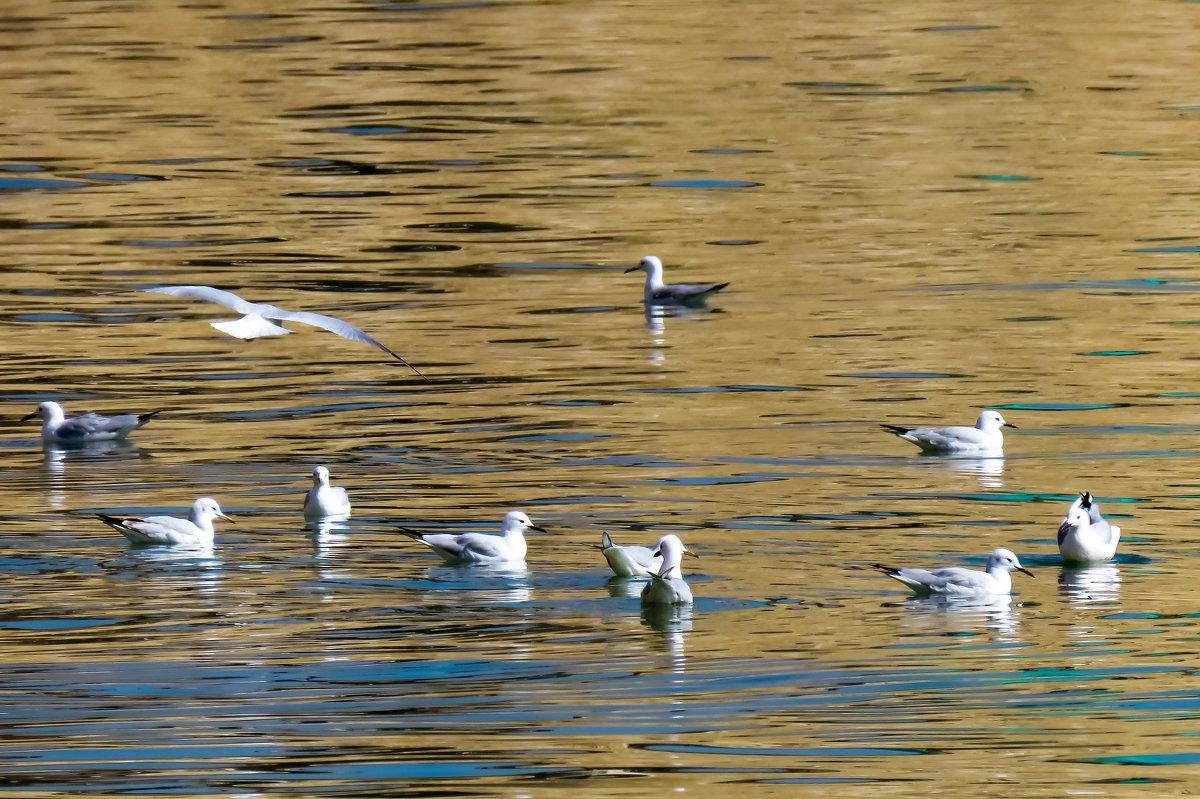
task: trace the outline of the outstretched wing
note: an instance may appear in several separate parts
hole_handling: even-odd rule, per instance
[[[311,312],[290,312],[275,308],[270,316],[277,319],[297,322],[314,326],[328,331],[345,338],[368,344],[386,352],[419,375],[425,376],[398,354],[360,329],[348,323],[336,318]]]
[[[273,306],[251,303],[230,292],[206,286],[191,285],[165,286],[146,289],[144,291],[205,300],[227,307],[245,315],[256,314],[277,318],[274,312],[279,311],[285,313]]]

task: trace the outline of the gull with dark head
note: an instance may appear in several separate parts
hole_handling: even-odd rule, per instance
[[[657,256],[649,255],[642,258],[639,264],[625,269],[626,273],[641,270],[647,273],[644,291],[644,302],[648,305],[674,304],[679,305],[702,305],[709,296],[725,288],[730,283],[686,284],[666,284],[663,279],[663,264]]]
[[[480,533],[450,534],[426,534],[403,528],[401,532],[428,546],[448,564],[507,564],[514,565],[523,563],[527,550],[524,534],[526,530],[546,532],[542,527],[535,525],[523,511],[515,510],[507,512],[504,518],[502,532],[500,536]]]
[[[997,548],[989,556],[984,570],[980,571],[959,567],[944,567],[931,570],[916,568],[896,568],[876,563],[870,565],[907,586],[917,595],[926,596],[934,594],[956,596],[981,596],[1010,594],[1012,585],[1010,571],[1020,571],[1032,577],[1032,573],[1023,567],[1014,553],[1006,548]]]
[[[985,410],[980,414],[974,427],[962,426],[952,426],[940,428],[920,427],[912,428],[888,424],[880,425],[885,429],[921,448],[923,452],[933,454],[956,454],[960,455],[998,453],[1003,450],[1003,427],[1016,428],[1015,424],[1007,422],[1000,413],[994,410]]]
[[[1111,560],[1114,556],[1120,537],[1120,526],[1112,525],[1103,518],[1090,492],[1081,492],[1080,496],[1074,500],[1059,528],[1057,539],[1062,559],[1069,563],[1097,563]]]
[[[642,590],[641,601],[643,605],[670,605],[691,604],[693,600],[692,592],[683,577],[681,569],[682,555],[689,552],[678,537],[671,533],[661,538],[653,554],[662,558],[662,565],[657,573],[651,573],[651,579]]]
[[[152,417],[162,411],[158,410],[143,414],[127,414],[110,417],[89,413],[67,418],[60,404],[53,401],[46,401],[39,404],[37,410],[23,417],[20,421],[27,421],[39,416],[43,419],[42,438],[45,443],[75,444],[123,438],[131,431],[147,423]]]
[[[187,520],[168,516],[134,517],[116,517],[104,514],[96,514],[101,521],[115,529],[135,545],[170,545],[197,546],[212,545],[215,533],[213,519],[220,518],[231,521],[222,511],[216,500],[208,497],[203,497],[195,500]]]
[[[327,467],[320,465],[313,469],[313,485],[306,494],[303,506],[304,517],[310,520],[331,517],[347,517],[350,513],[350,503],[345,488],[330,485],[330,475]]]
[[[241,319],[209,323],[215,328],[231,336],[246,340],[267,336],[283,335],[294,332],[269,320],[291,321],[314,326],[348,339],[368,344],[387,353],[424,378],[419,371],[399,355],[358,328],[337,318],[310,312],[293,312],[268,304],[251,303],[230,292],[208,286],[192,285],[152,287],[144,291],[204,300],[224,306],[244,315]]]

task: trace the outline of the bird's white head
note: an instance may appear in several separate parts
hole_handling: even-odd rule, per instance
[[[663,560],[659,575],[665,577],[673,570],[680,570],[683,554],[694,554],[684,546],[680,538],[672,533],[661,538],[652,554],[656,557],[661,556]]]
[[[648,255],[642,258],[639,264],[630,267],[625,270],[626,273],[639,270],[644,271],[651,275],[657,274],[661,276],[663,269],[662,261],[656,256]]]
[[[1034,575],[1021,565],[1016,555],[1011,550],[1001,547],[996,549],[989,555],[986,568],[987,571],[991,571],[995,568],[1000,568],[1006,571],[1020,571],[1032,577]]]
[[[221,518],[231,522],[234,521],[224,514],[221,508],[216,500],[210,497],[201,497],[195,501],[192,510],[193,521],[200,518],[210,519],[215,518]]]
[[[64,411],[59,403],[52,401],[44,401],[38,405],[38,409],[22,418],[21,421],[26,421],[38,417],[50,422],[61,422],[65,417]]]
[[[1085,529],[1090,523],[1089,512],[1082,505],[1073,504],[1067,514],[1059,529],[1060,536],[1072,529]]]
[[[533,530],[545,533],[544,528],[534,524],[528,515],[521,511],[514,510],[507,513],[504,518],[503,530],[506,535],[514,533],[518,534],[522,534],[527,530]]]
[[[325,485],[329,483],[330,476],[327,467],[320,465],[313,469],[313,477],[314,485],[317,486]]]
[[[1017,425],[1007,422],[999,412],[994,410],[985,410],[979,416],[977,420],[976,427],[981,430],[991,431],[1006,427],[1017,429]]]

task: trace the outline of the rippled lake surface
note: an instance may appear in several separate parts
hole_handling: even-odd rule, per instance
[[[1200,776],[1197,575],[1200,505],[1200,234],[1195,37],[1200,5],[1185,3],[491,3],[159,4],[84,1],[10,4],[0,17],[0,230],[6,267],[1,299],[0,792],[7,796],[148,795],[660,796],[667,792],[759,796],[1130,796],[1186,794]],[[138,291],[159,284],[201,284],[355,323],[413,362],[428,382],[372,348],[299,324],[293,336],[238,342],[208,326],[231,315],[215,305]],[[1018,575],[1011,603],[917,601],[865,564],[974,566],[1004,544],[1037,575]],[[619,542],[649,544],[671,531],[702,556],[686,563],[694,607],[645,613],[635,583],[613,580],[595,547],[605,530]],[[509,508],[522,508],[549,532],[530,536],[526,570],[447,567],[398,530],[494,530]],[[134,549],[91,514],[179,513],[209,494],[230,514],[211,550]],[[925,458],[878,424],[970,423],[987,406],[1016,423],[1001,459]],[[164,411],[124,444],[43,450],[36,423],[17,421],[49,398],[76,412]],[[1124,533],[1116,561],[1086,570],[1063,569],[1054,534],[1071,498],[1087,489]],[[641,274],[621,273],[648,253],[663,258],[669,279],[731,281],[705,310],[644,311]],[[325,463],[355,503],[350,520],[308,528],[299,507],[314,465]]]

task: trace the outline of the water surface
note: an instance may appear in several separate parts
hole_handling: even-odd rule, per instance
[[[3,446],[0,617],[0,776],[12,796],[300,794],[657,797],[668,791],[982,796],[1181,793],[1197,774],[1196,606],[1190,601],[1200,493],[1195,344],[1194,4],[1046,5],[381,3],[301,5],[277,13],[238,3],[174,7],[86,2],[11,9],[0,21],[0,75],[11,102],[0,136],[0,231],[9,265],[0,303]],[[225,310],[137,289],[193,282],[347,319],[413,361],[429,382],[364,346],[302,325],[293,336],[240,343],[207,326]],[[672,531],[703,556],[686,564],[697,601],[691,609],[643,612],[636,583],[612,581],[595,547],[602,533],[645,545]],[[996,545],[1015,549],[1037,578],[1019,576],[1011,603],[915,601],[866,563],[979,566]],[[550,533],[531,537],[526,570],[444,567],[396,529],[495,530],[505,509],[521,507]],[[133,549],[90,514],[178,512],[210,494],[233,516],[210,550]],[[45,452],[23,416],[47,398],[76,411],[164,411],[124,444]],[[969,423],[986,406],[1016,422],[1003,459],[924,458],[877,424]],[[1064,571],[1053,540],[1068,503],[1088,489],[1125,534],[1114,564]],[[621,271],[651,253],[679,280],[730,280],[708,309],[644,312],[640,276]],[[300,499],[318,462],[351,492],[353,518],[324,529],[304,527]]]

